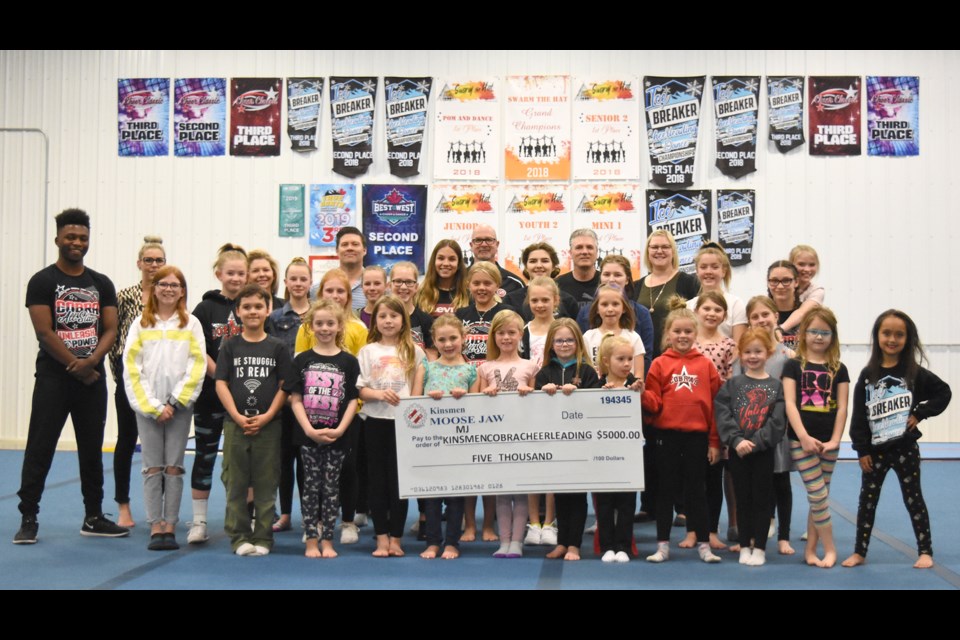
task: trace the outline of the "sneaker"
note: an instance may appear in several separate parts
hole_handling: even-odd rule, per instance
[[[596,533],[597,529],[597,523],[595,520],[595,522],[585,529],[584,533],[587,535],[592,535]]]
[[[701,560],[706,563],[719,563],[722,559],[718,556],[713,553],[708,544],[701,544],[698,549],[699,555]]]
[[[665,543],[658,543],[658,548],[656,552],[646,557],[646,561],[653,563],[661,563],[667,561],[669,558],[669,545]]]
[[[540,545],[553,547],[557,546],[558,542],[557,535],[558,537],[558,529],[555,520],[554,522],[543,526],[541,532]]]
[[[270,548],[260,545],[254,545],[255,552],[251,555],[260,556],[266,556],[270,554]]]
[[[150,536],[150,541],[148,544],[147,549],[151,551],[159,551],[166,550],[164,538],[165,538],[165,534],[161,533],[157,533]]]
[[[359,539],[359,530],[355,523],[346,522],[341,524],[341,531],[340,544],[356,544]]]
[[[739,564],[744,565],[750,565],[751,561],[752,553],[752,549],[748,547],[742,547],[740,553],[739,560]]]
[[[616,561],[616,552],[612,550],[608,550],[601,556],[601,561],[605,563],[612,563]]]
[[[673,527],[681,528],[685,528],[687,523],[686,515],[681,514],[677,514],[672,524]]]
[[[23,515],[20,527],[13,539],[13,544],[34,544],[37,542],[38,522],[36,516],[32,515]]]
[[[509,543],[508,552],[506,556],[508,558],[521,558],[523,555],[522,544],[518,541],[513,541]]]
[[[747,562],[748,566],[764,566],[766,561],[765,554],[765,550],[759,549],[755,549],[748,563]]]
[[[171,532],[163,534],[164,538],[164,550],[179,550],[181,546],[177,543],[175,534]]]
[[[192,525],[188,533],[187,540],[188,544],[201,544],[207,542],[209,539],[207,533],[207,527],[206,523],[199,523],[195,522]]]
[[[808,539],[808,532],[806,531],[804,531],[800,537],[800,540],[803,541],[807,541]]]
[[[252,543],[246,542],[238,546],[234,553],[239,556],[251,556],[258,555],[256,547]]]
[[[83,523],[80,532],[82,536],[99,537],[124,537],[129,535],[129,529],[120,526],[109,520],[102,514],[94,516],[88,516]]]
[[[542,528],[540,524],[528,524],[526,534],[524,540],[524,545],[537,545],[541,544],[541,538]]]
[[[358,528],[367,526],[368,522],[368,518],[367,514],[363,513],[356,513],[354,519],[354,523]]]
[[[623,551],[618,551],[615,555],[615,562],[620,563],[629,563],[630,559],[629,555]]]

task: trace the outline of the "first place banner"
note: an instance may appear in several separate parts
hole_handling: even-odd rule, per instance
[[[439,402],[428,397],[402,398],[397,409],[396,432],[400,494],[401,498],[537,493],[636,491],[644,487],[640,395],[627,389],[577,390],[569,396],[536,392],[521,397],[516,394],[500,394],[494,399],[477,393],[457,399],[445,395]]]

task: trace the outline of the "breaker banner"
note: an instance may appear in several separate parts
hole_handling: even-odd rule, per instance
[[[809,81],[809,115],[810,155],[861,155],[860,132],[861,128],[860,83],[860,76],[830,76],[818,77],[810,76]]]
[[[363,232],[366,239],[367,254],[364,260],[364,266],[379,265],[389,272],[394,262],[409,261],[415,264],[420,273],[424,273],[424,257],[427,196],[427,187],[423,185],[362,185],[363,216]]]
[[[442,239],[452,239],[457,241],[460,246],[469,250],[473,229],[483,223],[496,229],[499,224],[499,195],[495,184],[435,184],[430,187],[431,198],[430,215],[430,236],[433,244]]]
[[[706,76],[668,78],[647,76],[644,79],[644,94],[648,142],[651,165],[651,181],[661,187],[680,189],[693,184],[697,139],[699,127],[701,101]]]
[[[717,190],[717,213],[718,239],[724,248],[733,267],[745,265],[751,262],[753,245],[755,234],[755,190],[724,190]]]
[[[868,156],[919,156],[919,78],[914,76],[884,77],[867,76],[868,132]]]
[[[589,228],[595,231],[598,237],[599,256],[601,260],[609,254],[621,254],[629,260],[634,281],[640,279],[642,264],[642,243],[639,239],[644,238],[643,191],[639,184],[622,183],[614,184],[575,184],[573,188],[573,216],[572,229]]]
[[[181,157],[204,157],[223,156],[226,151],[226,127],[227,99],[226,78],[177,78],[174,82],[174,145],[175,155]]]
[[[281,126],[281,101],[282,83],[281,78],[231,78],[231,135],[230,154],[234,156],[278,156],[280,152]]]
[[[580,79],[576,80],[575,88],[573,130],[573,180],[640,180],[640,134],[638,102],[635,92],[639,82],[635,77],[622,79],[593,81]]]
[[[506,129],[504,154],[506,179],[515,181],[532,180],[570,180],[571,139],[570,76],[512,76],[507,78],[507,88]]]
[[[331,77],[329,83],[333,150],[333,171],[350,178],[356,178],[366,173],[373,160],[372,146],[375,115],[375,101],[378,79],[374,77]]]
[[[756,156],[760,76],[735,77],[729,76],[714,76],[712,80],[716,123],[717,167],[724,175],[739,178],[756,171]]]
[[[318,149],[317,135],[320,121],[324,81],[324,78],[287,78],[287,130],[291,143],[292,150],[298,152],[314,151]]]
[[[768,76],[767,82],[769,139],[774,142],[777,150],[782,153],[786,153],[795,148],[801,147],[804,141],[803,125],[804,89],[804,76]]]
[[[385,77],[385,95],[387,154],[391,174],[404,178],[418,175],[426,125],[428,104],[433,78],[425,77],[409,78]]]
[[[132,78],[118,80],[118,152],[120,156],[166,156],[169,152],[169,78]]]
[[[676,240],[680,269],[689,273],[695,273],[694,257],[701,246],[709,240],[712,214],[711,205],[711,194],[709,190],[688,190],[679,192],[663,190],[647,190],[648,214],[647,213],[648,233],[661,228],[667,228]]]
[[[434,135],[434,175],[436,180],[497,180],[500,176],[499,154],[500,120],[499,88],[494,79],[461,82],[447,80],[437,96]]]
[[[310,217],[309,240],[310,245],[332,249],[336,247],[335,237],[342,226],[357,226],[357,214],[358,210],[355,184],[310,184]]]

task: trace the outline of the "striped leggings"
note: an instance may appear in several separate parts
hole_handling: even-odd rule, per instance
[[[831,525],[831,516],[829,508],[829,486],[838,456],[838,450],[829,451],[822,454],[808,453],[803,450],[799,441],[790,440],[791,456],[795,466],[799,472],[807,492],[811,515],[815,526],[819,528]]]

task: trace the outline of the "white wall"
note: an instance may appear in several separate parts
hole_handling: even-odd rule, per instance
[[[813,158],[802,149],[783,156],[761,141],[755,174],[734,182],[713,168],[713,110],[704,107],[695,188],[747,187],[757,189],[757,234],[752,265],[735,270],[732,291],[745,298],[764,291],[765,267],[799,241],[814,245],[820,253],[828,303],[840,318],[845,361],[854,377],[865,362],[869,329],[876,314],[889,307],[901,307],[913,315],[929,348],[933,370],[960,389],[960,345],[951,329],[959,310],[960,287],[949,257],[958,247],[958,225],[950,192],[955,183],[950,150],[960,142],[951,106],[960,103],[960,87],[955,78],[960,56],[957,52],[692,51],[620,52],[520,51],[263,51],[241,52],[117,51],[94,52],[4,51],[0,53],[0,128],[38,128],[49,138],[48,175],[44,174],[43,138],[40,134],[0,132],[2,262],[3,266],[0,360],[6,365],[0,392],[0,442],[22,444],[26,437],[36,344],[23,303],[28,276],[55,259],[52,216],[69,205],[84,208],[92,215],[92,247],[86,263],[112,277],[118,288],[136,283],[135,254],[144,233],[163,235],[170,262],[183,268],[191,287],[191,307],[215,282],[210,267],[217,246],[228,240],[269,250],[283,266],[292,256],[310,254],[306,240],[277,238],[278,184],[343,181],[330,171],[329,110],[323,113],[321,152],[294,156],[284,135],[284,149],[278,158],[119,158],[116,149],[116,80],[121,77],[271,76],[369,74],[404,74],[462,78],[527,74],[614,75],[779,74],[919,75],[921,79],[921,155],[916,158]],[[960,402],[926,427],[930,441],[960,441]],[[380,113],[373,171],[357,182],[399,182],[387,172]],[[419,181],[428,184],[433,169],[428,152]],[[107,439],[113,440],[112,408]]]

